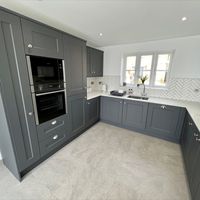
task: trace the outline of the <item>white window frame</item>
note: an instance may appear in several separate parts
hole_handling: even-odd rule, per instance
[[[126,83],[126,86],[131,87],[136,87],[139,79],[140,70],[141,56],[149,55],[153,55],[152,61],[151,76],[149,81],[149,85],[146,85],[146,87],[151,88],[158,88],[165,89],[168,87],[170,76],[171,68],[173,61],[175,50],[167,50],[165,51],[152,51],[140,52],[125,54],[124,53],[122,61],[121,80],[121,84],[122,86],[125,81],[126,71],[126,61],[128,56],[136,56],[136,62],[135,71],[134,84],[132,84]],[[156,72],[157,70],[158,55],[160,55],[161,54],[171,54],[169,67],[167,71],[166,84],[165,86],[159,86],[155,85]]]

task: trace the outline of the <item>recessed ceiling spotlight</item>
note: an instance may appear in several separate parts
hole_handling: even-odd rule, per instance
[[[180,20],[185,21],[187,20],[187,17],[181,17],[183,18]]]
[[[103,35],[103,33],[99,33],[99,36],[102,37]]]

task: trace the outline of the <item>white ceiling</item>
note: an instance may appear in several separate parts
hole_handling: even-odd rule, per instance
[[[11,9],[50,25],[85,39],[93,46],[104,46],[140,42],[163,39],[176,37],[180,37],[200,34],[200,1],[190,0],[142,0],[138,1],[130,0],[92,0],[88,1],[80,0],[75,0],[71,1],[67,0],[0,0],[0,5]],[[180,21],[183,16],[187,16],[188,20],[184,22]],[[104,34],[101,38],[99,35],[100,32]]]

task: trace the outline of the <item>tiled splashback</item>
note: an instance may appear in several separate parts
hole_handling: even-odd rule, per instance
[[[148,96],[157,97],[169,98],[173,99],[191,101],[195,101],[200,102],[200,79],[180,78],[171,78],[169,82],[168,87],[165,89],[154,89],[148,88],[146,89]],[[128,88],[130,87],[121,87],[120,84],[120,76],[105,76],[103,77],[91,78],[87,78],[87,87],[92,89],[91,90],[93,91],[98,90],[102,90],[102,84],[107,84],[108,88],[108,91],[121,89],[126,90],[130,89]],[[141,92],[143,88],[141,87],[142,88],[133,87],[133,90],[135,95],[139,95]]]

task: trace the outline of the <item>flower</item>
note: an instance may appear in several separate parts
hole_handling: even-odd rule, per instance
[[[140,76],[139,78],[143,85],[145,82],[148,78],[148,76],[146,75],[144,76]]]

